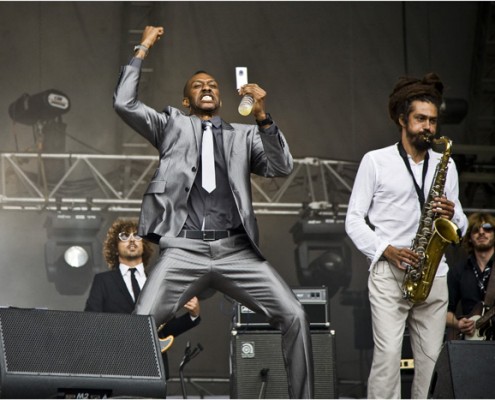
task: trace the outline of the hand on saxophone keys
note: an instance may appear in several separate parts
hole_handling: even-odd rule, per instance
[[[452,220],[454,213],[455,203],[447,199],[447,198],[444,194],[443,196],[434,198],[435,203],[433,206],[433,208],[436,214],[440,217],[442,217],[447,219]]]
[[[406,270],[408,265],[414,266],[418,264],[420,260],[420,258],[417,253],[407,248],[397,248],[389,244],[383,253],[383,255],[388,261],[390,263],[396,267],[401,270]]]

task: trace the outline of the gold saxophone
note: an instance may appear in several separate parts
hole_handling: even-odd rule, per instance
[[[435,210],[433,208],[434,198],[443,196],[449,161],[451,153],[451,141],[446,137],[443,136],[438,139],[432,141],[436,144],[445,143],[445,149],[440,161],[437,166],[431,188],[422,210],[419,226],[415,237],[412,243],[411,249],[419,255],[420,260],[416,266],[407,265],[402,287],[403,297],[415,304],[425,301],[429,294],[440,262],[444,254],[447,245],[452,243],[459,244],[460,240],[459,231],[458,227],[452,222],[445,218],[437,217]]]

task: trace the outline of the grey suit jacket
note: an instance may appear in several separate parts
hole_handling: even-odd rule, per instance
[[[155,235],[171,237],[176,237],[181,230],[187,218],[187,200],[198,170],[201,148],[202,131],[201,120],[196,116],[185,115],[182,111],[170,106],[159,112],[143,104],[137,98],[140,68],[128,65],[122,68],[113,101],[115,110],[126,123],[146,139],[158,150],[160,161],[152,179],[143,197],[138,233],[152,240]],[[229,183],[244,227],[257,253],[261,255],[258,245],[258,228],[253,208],[250,177],[251,173],[267,177],[278,177],[290,174],[293,167],[293,160],[283,134],[277,128],[277,134],[268,135],[255,125],[222,122],[224,155],[227,166]]]

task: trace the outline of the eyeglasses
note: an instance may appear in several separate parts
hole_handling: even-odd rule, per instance
[[[118,236],[121,241],[126,242],[130,240],[131,238],[131,237],[136,241],[141,241],[142,239],[143,238],[135,233],[131,233],[129,234],[124,232],[120,232]]]
[[[484,223],[478,227],[473,229],[473,233],[477,233],[479,232],[481,228],[486,232],[491,232],[494,230],[494,226],[489,223]]]

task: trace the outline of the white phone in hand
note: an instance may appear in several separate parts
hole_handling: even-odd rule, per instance
[[[238,90],[244,85],[248,83],[248,71],[247,67],[237,67],[235,68],[236,76],[236,86]]]

